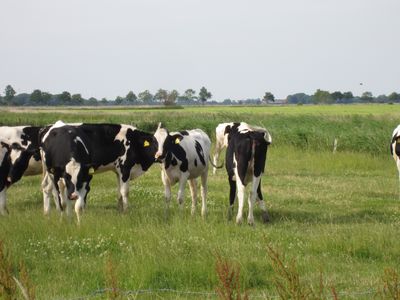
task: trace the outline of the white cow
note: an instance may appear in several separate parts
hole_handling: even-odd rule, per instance
[[[209,154],[210,155],[211,142],[207,134],[200,129],[186,130],[178,132],[170,132],[166,129],[161,127],[161,122],[154,135],[158,143],[158,150],[155,156],[156,160],[162,163],[161,168],[162,179],[165,189],[165,198],[168,209],[171,197],[171,186],[179,182],[179,189],[177,199],[179,204],[183,207],[184,193],[185,186],[188,179],[190,188],[192,200],[192,206],[191,213],[194,214],[196,208],[197,198],[197,187],[196,178],[201,177],[201,192],[202,204],[201,215],[205,216],[207,210],[206,205],[208,167]]]

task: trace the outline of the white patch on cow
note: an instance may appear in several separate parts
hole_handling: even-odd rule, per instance
[[[131,145],[126,145],[127,139],[126,135],[129,128],[130,129],[133,131],[137,128],[129,125],[121,124],[121,128],[114,140],[117,140],[122,142],[125,150],[124,154],[121,157],[120,155],[121,163],[124,164],[127,158],[127,153]]]
[[[158,143],[158,149],[155,155],[155,157],[156,159],[160,157],[162,155],[163,151],[164,143],[168,135],[168,131],[164,128],[161,128],[161,123],[159,123],[158,127],[155,133],[154,132],[154,137],[155,137]]]
[[[76,186],[78,179],[78,175],[81,168],[81,164],[77,162],[74,158],[70,158],[72,159],[67,163],[65,167],[66,173],[68,173],[71,177],[71,181],[75,186],[75,193],[76,191]]]
[[[86,153],[89,154],[89,152],[85,144],[79,136],[76,136],[76,138],[74,140],[75,143],[80,142],[85,149]]]
[[[43,143],[47,138],[51,131],[52,130],[56,128],[58,128],[68,125],[63,122],[64,121],[58,120],[57,122],[53,124],[43,137],[42,140]]]

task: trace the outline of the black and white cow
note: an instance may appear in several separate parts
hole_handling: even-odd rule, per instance
[[[20,180],[22,176],[37,175],[42,173],[42,168],[38,144],[38,134],[41,127],[29,126],[17,126],[13,127],[9,126],[0,126],[0,139],[2,142],[1,154],[2,158],[2,163],[0,177],[0,213],[4,215],[7,211],[6,200],[6,189],[12,184]]]
[[[132,126],[121,124],[84,124],[72,126],[59,121],[41,133],[41,140],[42,156],[46,169],[54,184],[59,190],[61,205],[65,201],[68,206],[70,200],[76,200],[75,209],[79,223],[81,214],[89,188],[92,173],[102,172],[110,170],[117,174],[120,207],[125,211],[128,205],[129,181],[141,175],[150,168],[154,161],[155,154],[157,150],[157,142],[153,135],[143,132]],[[66,189],[62,188],[64,184]]]
[[[210,152],[211,142],[207,134],[200,129],[186,130],[178,132],[170,132],[166,129],[161,127],[161,122],[154,135],[158,143],[158,150],[155,156],[156,160],[162,163],[161,166],[162,170],[161,173],[162,179],[165,189],[165,198],[168,209],[171,197],[171,186],[179,182],[179,189],[177,199],[179,204],[183,207],[185,185],[188,180],[190,188],[192,200],[192,206],[191,213],[194,214],[197,202],[197,185],[196,178],[201,177],[201,192],[202,204],[201,215],[205,216],[207,208],[206,205],[208,168],[208,163]]]
[[[215,131],[216,135],[216,142],[214,154],[213,158],[213,162],[214,166],[216,166],[218,163],[219,156],[222,150],[228,146],[228,134],[233,132],[261,131],[262,133],[266,129],[259,127],[250,125],[244,122],[229,122],[227,123],[222,123],[217,126]],[[213,168],[213,174],[216,174],[217,167],[214,167]]]
[[[400,125],[394,129],[394,130],[392,134],[392,138],[390,146],[391,155],[392,155],[395,161],[399,174],[399,182],[400,184]],[[399,184],[399,189],[400,189],[400,185]],[[400,198],[400,193],[399,196]]]
[[[228,178],[230,186],[230,193],[229,197],[230,203],[229,213],[232,213],[234,202],[237,194],[238,202],[238,211],[236,219],[236,223],[241,223],[242,219],[245,193],[245,187],[251,182],[251,190],[248,199],[249,208],[248,221],[250,225],[254,224],[253,208],[257,199],[262,210],[264,222],[267,222],[269,219],[261,191],[261,177],[264,172],[268,147],[271,143],[272,139],[267,130],[262,131],[258,127],[258,131],[232,132],[228,134],[228,145],[226,155],[226,169],[228,174]]]

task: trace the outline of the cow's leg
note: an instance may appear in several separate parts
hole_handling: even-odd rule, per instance
[[[125,183],[121,178],[120,185],[120,194],[122,198],[122,211],[125,212],[126,212],[128,208],[128,204],[129,186],[129,181],[128,179]]]
[[[43,194],[44,214],[47,215],[50,213],[50,199],[52,195],[56,207],[59,211],[61,210],[60,205],[58,192],[54,185],[54,181],[50,174],[46,171],[41,185]]]
[[[2,187],[4,188],[0,191],[0,214],[3,215],[7,215],[8,213],[8,211],[6,203],[6,192],[7,188],[6,187]]]
[[[236,176],[237,180],[236,181],[237,192],[238,204],[238,211],[236,219],[236,223],[239,224],[243,223],[242,222],[242,219],[244,202],[245,190],[245,186],[244,186],[239,178],[239,176]]]
[[[206,201],[207,195],[207,190],[208,192],[207,185],[208,169],[207,167],[205,171],[201,176],[201,192],[202,204],[202,208],[201,213],[202,217],[205,217],[207,212],[207,205]]]
[[[188,179],[188,172],[183,173],[182,171],[180,178],[179,179],[179,187],[177,199],[179,205],[183,210],[184,196],[185,186]]]
[[[234,202],[235,202],[236,194],[236,183],[230,176],[229,178],[229,183],[230,187],[229,200],[228,217],[229,221],[232,218]]]
[[[85,204],[85,200],[89,187],[88,183],[83,183],[83,187],[78,191],[78,198],[77,198],[75,203],[75,207],[74,207],[77,218],[78,225],[82,224],[81,223],[81,220],[82,214],[84,210]]]
[[[257,201],[259,206],[262,211],[262,218],[264,223],[269,222],[269,217],[262,194],[261,189],[261,178],[257,189]]]
[[[214,154],[213,158],[213,162],[215,166],[217,166],[220,153],[221,153],[223,145],[221,144],[217,141]],[[216,173],[217,168],[213,166],[213,175],[217,174]]]
[[[256,201],[257,195],[257,191],[260,185],[261,176],[256,177],[254,176],[253,178],[251,191],[250,192],[248,199],[249,210],[248,215],[248,224],[250,225],[254,225],[254,217],[253,213],[254,209],[254,205]]]
[[[164,170],[161,170],[161,174],[162,180],[164,187],[165,192],[165,196],[166,210],[168,211],[170,203],[171,197],[171,185],[166,173],[165,172]]]
[[[194,215],[196,209],[197,201],[197,184],[196,179],[190,179],[189,181],[189,185],[191,194],[192,202],[191,214]]]

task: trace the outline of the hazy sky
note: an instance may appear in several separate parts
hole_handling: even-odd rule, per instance
[[[312,94],[319,88],[330,91],[351,91],[356,95],[369,90],[375,95],[400,92],[400,0],[392,0],[159,0],[0,0],[0,88],[2,95],[6,85],[11,84],[18,93],[29,92],[36,88],[53,93],[59,93],[66,90],[83,96],[114,99],[117,95],[124,96],[132,89],[135,93],[148,89],[154,93],[158,88],[176,89],[180,92],[193,87],[197,92],[201,86],[207,87],[216,100],[261,97],[268,90],[280,99],[297,92]]]

